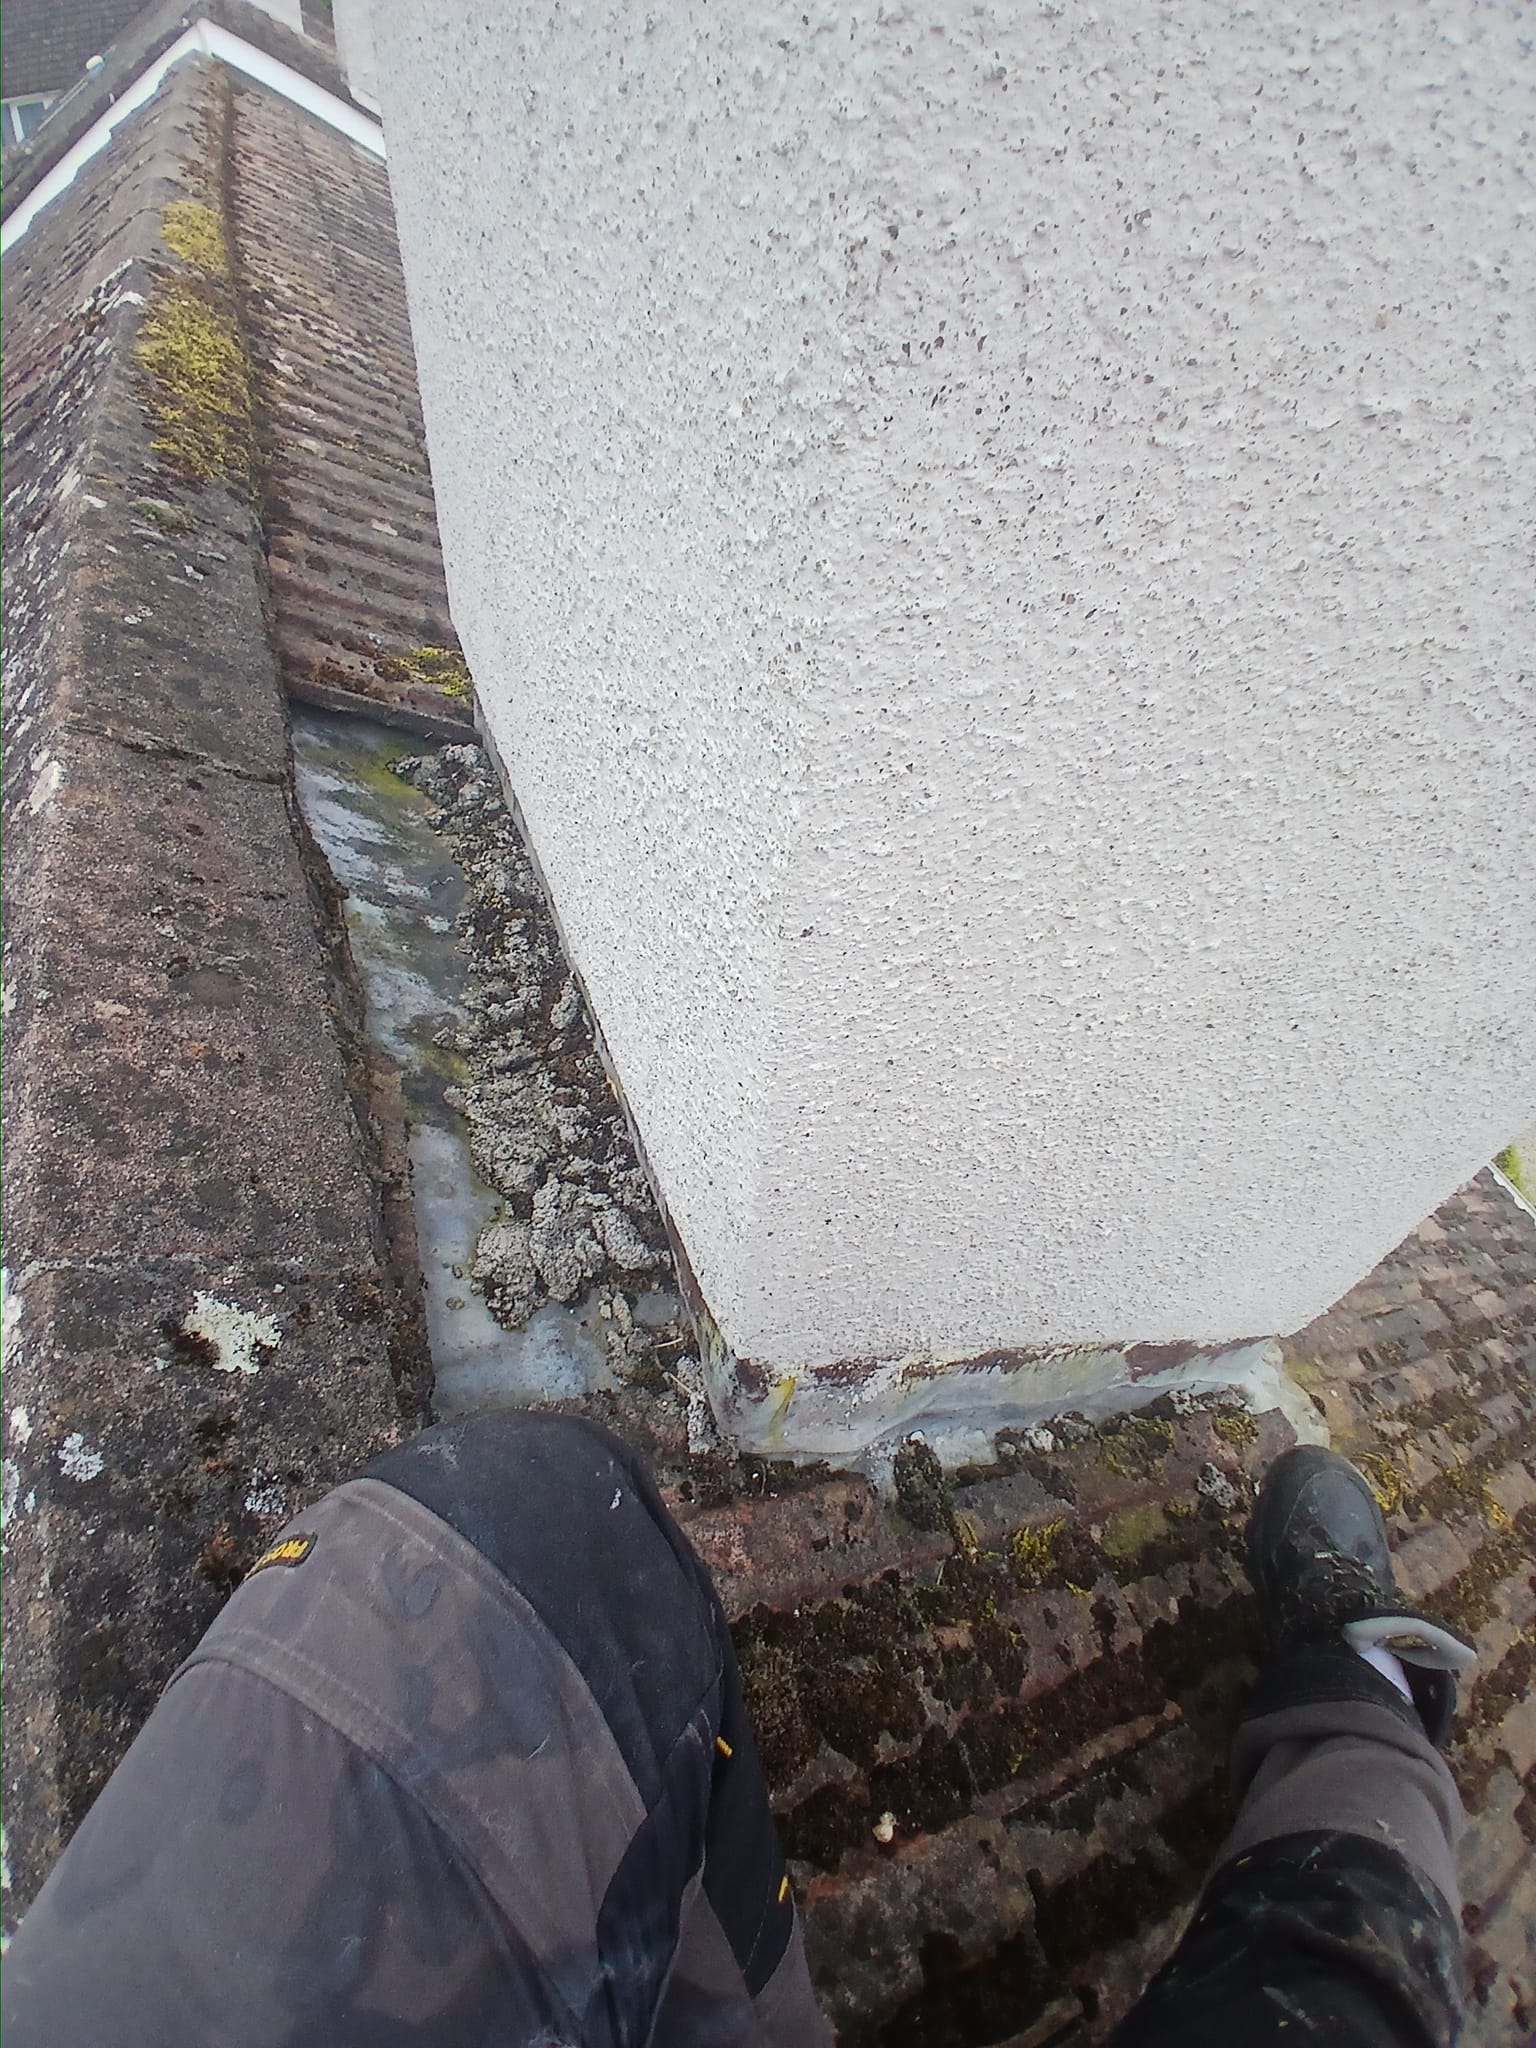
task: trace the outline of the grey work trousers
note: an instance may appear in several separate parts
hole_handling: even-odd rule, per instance
[[[245,1581],[171,1685],[23,1921],[4,1968],[6,2047],[110,2040],[124,2048],[309,2048],[509,2047],[814,2048],[826,2042],[718,1597],[634,1453],[596,1426],[550,1415],[499,1414],[424,1432],[296,1519]],[[1237,1739],[1242,1810],[1188,1934],[1117,2038],[1121,2048],[1294,2044],[1304,2016],[1313,2040],[1363,2048],[1438,2048],[1451,2037],[1460,1995],[1453,1848],[1460,1813],[1447,1772],[1386,1680],[1344,1651],[1274,1685]]]

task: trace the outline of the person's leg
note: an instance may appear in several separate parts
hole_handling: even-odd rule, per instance
[[[1463,1816],[1454,1781],[1425,1728],[1444,1738],[1455,1691],[1445,1670],[1399,1665],[1411,1680],[1412,1702],[1389,1674],[1353,1649],[1345,1631],[1361,1625],[1411,1654],[1463,1662],[1454,1638],[1404,1615],[1396,1603],[1384,1528],[1364,1481],[1343,1460],[1308,1450],[1276,1465],[1256,1511],[1250,1568],[1275,1639],[1275,1654],[1249,1699],[1232,1754],[1240,1811],[1191,1923],[1173,1956],[1111,2040],[1115,2048],[1206,2048],[1241,2040],[1247,2048],[1289,2048],[1300,2038],[1332,2048],[1443,2048],[1459,2031],[1465,2002],[1455,1857]]]
[[[811,1999],[797,1927],[713,1589],[632,1456],[603,1430],[557,1417],[506,1414],[426,1432],[299,1517],[242,1586],[171,1686],[24,1920],[8,1954],[3,1986],[14,2043],[109,2038],[122,2043],[404,2043],[810,2041],[828,2038]]]
[[[686,1867],[699,1876],[680,1913],[646,1937],[670,1968],[653,2038],[656,2048],[704,2048],[709,2042],[815,2044],[830,2038],[811,1991],[799,1925],[723,1613],[712,1582],[664,1506],[644,1465],[608,1431],[555,1418],[506,1415],[430,1432],[375,1461],[365,1472],[405,1491],[457,1529],[521,1591],[570,1649],[643,1790],[659,1832],[672,1835],[679,1799],[653,1772],[657,1729],[669,1740],[692,1688],[680,1652],[680,1603],[707,1633],[714,1699],[700,1836],[696,1815],[687,1830]],[[639,1852],[619,1876],[605,1904],[606,1922],[632,1939],[666,1898],[680,1897]],[[541,1430],[584,1429],[606,1457],[574,1529],[566,1461],[528,1455]],[[612,1518],[609,1483],[621,1473],[663,1541],[646,1564],[635,1554],[632,1534]],[[639,1570],[656,1574],[653,1586],[637,1585]]]

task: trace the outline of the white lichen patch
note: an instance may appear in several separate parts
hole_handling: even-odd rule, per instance
[[[18,1334],[24,1310],[23,1298],[19,1287],[12,1282],[8,1269],[0,1267],[0,1353],[8,1357]]]
[[[282,1487],[277,1485],[252,1485],[245,1497],[244,1504],[246,1511],[263,1516],[281,1515],[287,1507],[286,1496]]]
[[[64,771],[62,761],[55,757],[45,761],[37,773],[27,799],[28,811],[34,816],[41,812],[55,797],[63,780]]]
[[[104,1468],[104,1460],[100,1452],[93,1447],[81,1432],[72,1432],[65,1439],[58,1453],[58,1461],[65,1476],[78,1481],[90,1481],[99,1476]]]
[[[0,1016],[7,1017],[13,1013],[17,1000],[15,983],[11,981],[0,985]]]
[[[1238,1490],[1229,1477],[1213,1464],[1205,1464],[1196,1479],[1196,1490],[1203,1497],[1210,1500],[1222,1513],[1230,1513],[1239,1507],[1241,1500]]]
[[[6,1458],[0,1466],[0,1528],[8,1525],[15,1511],[20,1493],[21,1479],[19,1468],[14,1460]]]
[[[719,1437],[714,1415],[708,1397],[703,1366],[697,1358],[690,1355],[680,1359],[673,1370],[673,1379],[687,1406],[687,1441],[690,1454],[706,1453],[718,1447]]]
[[[209,1346],[213,1354],[209,1362],[215,1370],[253,1375],[259,1370],[259,1349],[275,1350],[281,1340],[277,1320],[223,1301],[211,1294],[200,1290],[195,1294],[193,1311],[183,1321],[184,1332]]]
[[[16,1405],[10,1411],[9,1426],[11,1435],[17,1442],[24,1445],[29,1441],[32,1433],[32,1426],[29,1412],[24,1406]]]

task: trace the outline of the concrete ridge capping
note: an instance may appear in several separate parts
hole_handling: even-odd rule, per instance
[[[70,188],[80,170],[110,143],[113,133],[154,95],[168,72],[189,56],[212,56],[278,92],[382,159],[385,153],[382,126],[286,64],[218,24],[201,19],[141,71],[105,112],[6,218],[0,230],[0,254],[6,253],[28,230],[39,213]]]

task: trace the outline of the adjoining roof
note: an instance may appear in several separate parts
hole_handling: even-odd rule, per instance
[[[90,57],[102,54],[128,24],[145,9],[145,0],[8,0],[0,20],[0,87],[7,98],[68,90],[81,76]]]
[[[102,64],[80,78],[27,141],[5,151],[0,206],[4,219],[4,246],[9,249],[45,197],[65,182],[72,166],[123,119],[138,111],[179,50],[218,55],[235,68],[280,80],[383,153],[377,115],[354,104],[335,59],[333,34],[306,0],[306,32],[296,33],[254,0],[152,0],[102,52]]]
[[[7,1830],[19,1898],[32,1888],[168,1675],[269,1529],[418,1412],[410,1300],[389,1260],[405,1206],[395,1127],[363,1051],[334,888],[296,827],[281,689],[460,730],[463,706],[384,661],[451,634],[386,185],[378,160],[250,80],[189,60],[6,259],[7,655],[7,1250],[20,1279],[7,1446]],[[681,1415],[629,1387],[592,1405],[645,1448],[724,1594],[802,1903],[815,1979],[848,2044],[1092,2043],[1121,2015],[1173,1939],[1225,1824],[1224,1737],[1257,1648],[1238,1544],[1253,1477],[1285,1437],[1279,1419],[1203,1405],[1005,1440],[997,1467],[945,1479],[914,1453],[887,1503],[862,1478],[690,1452]],[[1475,1632],[1481,1653],[1452,1756],[1473,1816],[1465,1871],[1476,2005],[1468,2048],[1492,2048],[1531,2024],[1536,1946],[1536,1579],[1536,1226],[1492,1176],[1479,1176],[1332,1311],[1286,1344],[1291,1364],[1391,1508],[1405,1586]],[[177,286],[239,342],[254,477],[174,475],[162,446],[178,429],[136,351]],[[209,1347],[246,1344],[259,1370],[210,1375]],[[201,393],[238,427],[238,393]]]

